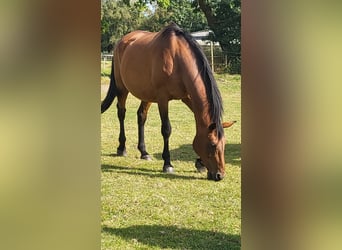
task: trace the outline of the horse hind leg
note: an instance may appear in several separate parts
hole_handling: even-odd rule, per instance
[[[151,160],[151,158],[149,154],[147,153],[145,144],[144,133],[144,127],[147,117],[148,109],[150,108],[151,104],[150,102],[146,102],[142,101],[137,112],[138,128],[138,148],[141,154],[141,157],[139,158],[146,160]]]
[[[117,114],[119,121],[120,126],[119,141],[119,146],[117,149],[117,155],[120,156],[125,156],[127,155],[125,143],[126,143],[125,128],[124,122],[125,118],[126,110],[125,106],[128,93],[127,91],[122,91],[118,96],[117,110]]]

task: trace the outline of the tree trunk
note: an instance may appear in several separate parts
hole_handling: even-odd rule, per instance
[[[214,34],[217,34],[218,32],[216,29],[218,20],[217,20],[216,16],[214,16],[212,9],[209,4],[206,0],[197,0],[198,3],[200,8],[204,14],[207,20],[209,26],[212,31],[213,29]],[[224,44],[224,42],[219,39],[218,40],[218,41],[222,50],[222,51],[226,52],[228,51],[228,47]]]
[[[209,5],[206,0],[198,0],[198,3],[200,8],[204,14],[207,20],[208,24],[211,29],[215,26],[216,20],[216,19],[213,14],[212,11],[211,7]]]

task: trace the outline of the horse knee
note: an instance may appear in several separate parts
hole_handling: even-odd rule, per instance
[[[172,130],[171,124],[168,122],[169,123],[162,124],[161,132],[163,136],[163,137],[168,138],[170,137]]]

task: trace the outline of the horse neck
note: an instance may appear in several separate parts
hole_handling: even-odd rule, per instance
[[[208,128],[211,123],[211,121],[209,111],[209,102],[206,93],[205,87],[203,82],[201,78],[198,76],[195,81],[191,84],[189,90],[190,90],[189,94],[191,98],[192,106],[192,110],[194,114],[196,123],[196,132],[199,133],[202,131],[207,131]]]

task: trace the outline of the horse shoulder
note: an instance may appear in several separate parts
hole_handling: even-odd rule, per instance
[[[173,72],[174,64],[174,59],[170,50],[171,49],[165,49],[163,52],[163,72],[166,73],[167,76],[171,76],[172,72]]]

